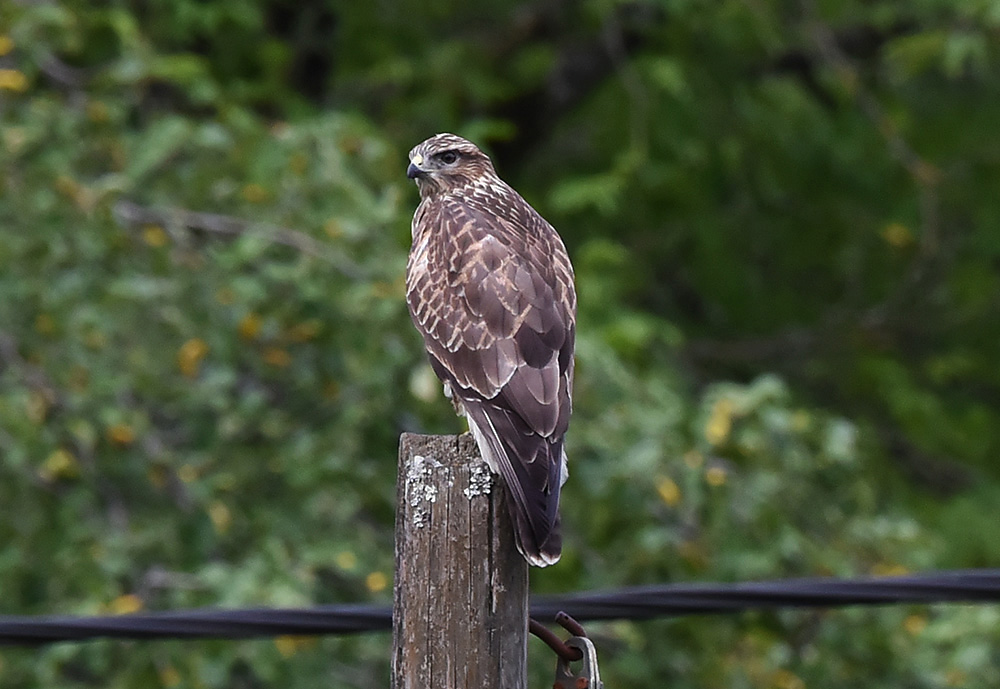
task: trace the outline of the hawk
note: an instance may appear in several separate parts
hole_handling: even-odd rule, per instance
[[[573,269],[560,236],[516,191],[498,177],[491,160],[470,141],[446,132],[430,138],[410,150],[407,176],[415,180],[422,198],[412,221],[412,244],[406,272],[406,297],[410,315],[425,344],[432,366],[459,413],[465,416],[484,460],[504,480],[518,548],[529,563],[541,567],[556,563],[561,553],[559,497],[567,472],[564,438],[570,419],[574,364],[576,298]]]

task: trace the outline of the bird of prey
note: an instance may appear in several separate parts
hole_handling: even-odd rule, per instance
[[[498,177],[488,156],[468,140],[448,133],[433,136],[410,150],[407,176],[415,180],[422,198],[412,221],[412,243],[406,273],[406,296],[411,318],[423,337],[432,367],[459,413],[465,416],[484,460],[504,481],[518,549],[530,564],[542,567],[558,561],[561,551],[559,495],[567,474],[564,439],[570,417],[574,364],[576,298],[572,265],[560,236],[516,191]]]

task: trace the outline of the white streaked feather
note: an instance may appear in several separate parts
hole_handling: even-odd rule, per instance
[[[482,430],[474,420],[467,414],[463,407],[462,412],[466,419],[479,449],[482,457],[494,474],[500,475],[499,465],[487,440]],[[484,415],[487,420],[490,424],[495,437],[496,437],[496,431],[491,422],[488,415]],[[501,444],[501,451],[503,450]]]

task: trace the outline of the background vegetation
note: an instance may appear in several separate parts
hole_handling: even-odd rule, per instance
[[[401,430],[461,431],[426,363],[402,301],[402,277],[416,192],[404,176],[407,149],[433,132],[455,130],[489,147],[502,174],[560,229],[577,266],[580,300],[576,411],[569,441],[573,473],[565,492],[566,555],[558,566],[532,574],[534,591],[555,592],[655,582],[884,573],[997,565],[1000,540],[1000,366],[1000,4],[996,0],[832,1],[667,0],[512,3],[183,0],[60,2],[22,0],[0,4],[0,614],[90,614],[203,606],[296,605],[390,600],[396,442]],[[995,687],[1000,683],[1000,609],[943,606],[768,614],[593,626],[607,686],[688,688]],[[7,687],[373,687],[388,683],[388,635],[348,638],[64,645],[0,652],[0,685]],[[532,687],[550,683],[552,654],[532,641]]]

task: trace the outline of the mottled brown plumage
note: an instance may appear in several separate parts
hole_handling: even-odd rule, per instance
[[[564,441],[571,411],[576,301],[572,266],[558,233],[516,192],[498,177],[489,158],[470,142],[453,134],[438,134],[412,149],[407,175],[416,180],[422,198],[411,223],[413,240],[407,268],[406,293],[412,320],[423,336],[432,366],[461,413],[465,414],[484,459],[505,481],[520,550],[530,563],[543,567],[558,560],[561,550],[559,493],[566,476]]]

